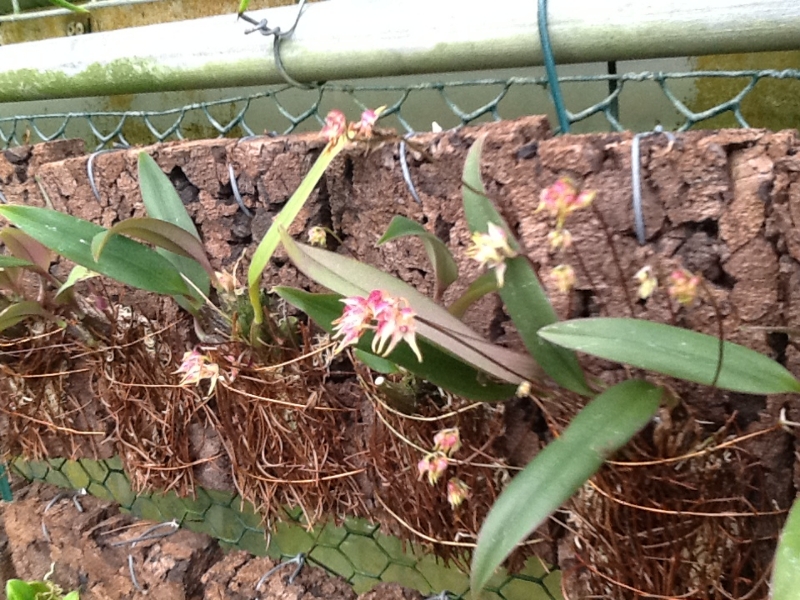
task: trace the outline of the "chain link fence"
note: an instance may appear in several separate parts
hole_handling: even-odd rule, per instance
[[[404,132],[429,131],[434,120],[446,129],[476,122],[514,118],[523,114],[555,114],[548,93],[548,79],[543,76],[390,84],[381,83],[352,85],[329,83],[307,91],[284,85],[253,93],[153,110],[49,112],[0,117],[0,148],[73,137],[84,137],[88,148],[99,150],[106,147],[150,144],[175,140],[284,134],[318,129],[329,109],[338,108],[354,113],[367,107],[388,106],[382,123]],[[649,100],[651,114],[644,116],[644,122],[675,124],[666,128],[681,131],[697,126],[772,127],[795,127],[790,111],[785,123],[763,118],[757,109],[748,110],[748,101],[773,95],[775,82],[792,82],[793,89],[782,88],[780,93],[800,97],[800,69],[775,70],[668,72],[649,71],[636,73],[561,76],[559,80],[566,96],[579,97],[586,106],[574,111],[567,110],[565,117],[570,124],[586,124],[589,129],[622,131],[628,128],[628,115],[635,111],[641,120],[642,109],[635,96],[638,86],[655,85],[660,91],[660,99]],[[691,106],[673,89],[687,82],[712,86],[721,79],[732,96],[711,106]],[[770,98],[769,102],[782,103],[782,98]]]

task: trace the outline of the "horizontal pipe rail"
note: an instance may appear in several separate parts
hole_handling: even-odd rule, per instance
[[[295,80],[306,82],[535,66],[543,64],[537,28],[536,0],[500,0],[466,3],[461,0],[331,0],[307,5],[292,38],[283,42],[281,55],[287,71]],[[284,81],[273,60],[272,39],[255,33],[243,35],[248,25],[231,15],[213,17],[0,47],[0,102],[275,84]],[[549,3],[549,31],[558,64],[634,59],[800,49],[800,0],[561,0]],[[294,21],[296,5],[254,11],[251,16],[287,30]]]

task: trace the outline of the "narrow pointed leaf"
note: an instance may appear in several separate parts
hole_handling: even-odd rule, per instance
[[[381,289],[396,297],[405,298],[417,315],[417,335],[430,341],[473,366],[505,382],[518,384],[524,381],[533,381],[541,378],[542,372],[530,357],[507,349],[488,342],[442,307],[404,282],[371,266],[350,258],[325,250],[297,243],[282,229],[282,241],[289,256],[297,268],[312,280],[337,293],[346,296],[367,296],[372,290]]]
[[[584,395],[591,394],[578,360],[574,353],[543,340],[537,334],[540,328],[555,322],[558,318],[529,260],[523,256],[506,259],[505,282],[499,293],[503,302],[527,349],[542,368],[555,382],[565,388]],[[468,154],[463,173],[463,200],[466,219],[471,232],[487,233],[489,222],[501,227],[505,230],[510,246],[518,252],[522,251],[506,222],[486,196],[480,172],[480,157],[485,136],[481,136],[473,145]]]
[[[413,352],[405,343],[401,343],[386,359],[375,357],[391,362],[440,387],[458,395],[472,400],[490,402],[506,400],[513,396],[516,390],[516,386],[491,382],[482,373],[426,341],[422,338],[418,338],[418,344],[424,360],[420,363]],[[333,332],[332,321],[341,316],[344,307],[339,294],[312,294],[304,291],[286,287],[277,287],[273,290],[288,302],[303,311],[321,327],[329,333]],[[359,341],[357,348],[371,355],[372,332],[366,332]]]
[[[792,507],[780,537],[775,557],[775,563],[772,577],[770,597],[771,600],[796,600],[800,594],[800,499],[796,499]]]
[[[147,153],[141,152],[138,159],[138,168],[140,189],[148,216],[170,223],[186,231],[200,241],[199,234],[181,199],[169,179],[161,170],[157,163]],[[215,275],[213,271],[209,274],[203,263],[169,251],[161,248],[158,252],[165,257],[199,289],[203,295],[208,295],[211,281],[215,281]],[[202,302],[202,298],[195,294],[195,299]]]
[[[253,256],[248,272],[248,280],[249,294],[255,313],[256,321],[260,323],[261,315],[261,309],[258,290],[262,274],[279,243],[281,239],[279,228],[283,227],[288,228],[297,216],[332,160],[348,145],[344,135],[336,143],[326,145],[310,170],[284,207],[274,219],[269,229],[259,244]]]
[[[149,247],[128,238],[117,236],[110,240],[100,263],[92,259],[91,240],[105,228],[67,214],[44,208],[14,205],[2,205],[0,209],[0,216],[4,217],[33,238],[75,263],[133,287],[161,294],[181,296],[190,295],[190,291],[180,274],[170,262]]]
[[[643,381],[628,380],[609,389],[591,401],[572,421],[560,437],[545,447],[511,482],[503,491],[491,509],[480,531],[472,561],[471,578],[471,590],[481,590],[507,556],[569,498],[602,466],[606,459],[622,446],[647,424],[657,410],[662,393],[662,389]]]
[[[85,8],[81,6],[76,5],[66,0],[50,0],[51,4],[64,8],[77,13],[89,14],[90,11]]]
[[[34,264],[42,272],[47,273],[53,258],[53,253],[46,247],[34,239],[18,229],[7,227],[0,231],[0,240],[4,243],[11,255],[20,259],[26,260]]]
[[[465,315],[470,306],[486,295],[498,290],[497,279],[495,273],[491,271],[487,271],[474,280],[463,294],[458,298],[448,307],[448,311],[454,316],[460,319]]]
[[[103,249],[110,239],[115,235],[126,235],[153,244],[170,252],[193,260],[204,269],[209,279],[216,280],[216,276],[200,240],[185,230],[171,223],[154,218],[145,217],[127,219],[116,224],[108,230],[97,235],[92,241],[92,253],[95,260],[99,260]]]
[[[33,317],[43,317],[47,318],[51,315],[41,307],[37,302],[31,301],[22,301],[9,306],[0,312],[0,332],[17,324],[25,319]]]
[[[468,152],[462,175],[462,190],[463,202],[466,220],[471,233],[479,232],[486,233],[490,222],[504,229],[510,246],[514,250],[520,253],[521,249],[506,221],[498,212],[486,195],[486,191],[482,181],[480,164],[483,145],[487,134],[483,134],[475,141]]]
[[[567,321],[548,326],[539,331],[539,335],[555,344],[605,359],[707,385],[713,382],[719,360],[719,341],[716,337],[659,323],[629,318],[592,318]],[[757,352],[731,342],[724,342],[722,366],[715,386],[720,388],[744,393],[759,394],[800,392],[800,382],[780,364]]]
[[[353,351],[356,358],[368,366],[372,370],[385,375],[401,372],[395,363],[388,359],[374,354],[370,352],[357,348]],[[337,297],[341,298],[338,294]]]
[[[30,261],[12,256],[0,255],[0,269],[20,268],[27,268],[36,269],[37,265]]]
[[[385,233],[378,242],[379,245],[398,238],[408,236],[417,236],[423,244],[434,272],[436,283],[435,297],[440,299],[445,290],[458,278],[458,268],[455,260],[446,245],[435,235],[429,232],[418,223],[400,215],[393,218]]]

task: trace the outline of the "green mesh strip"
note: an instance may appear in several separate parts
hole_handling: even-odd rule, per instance
[[[240,137],[264,134],[265,130],[285,134],[300,130],[317,129],[330,108],[346,109],[348,104],[358,109],[386,104],[387,122],[409,132],[430,130],[431,122],[414,122],[403,110],[411,102],[439,103],[440,119],[455,117],[459,126],[478,120],[499,120],[520,114],[503,114],[503,101],[515,94],[530,95],[530,114],[552,111],[552,107],[534,103],[532,89],[547,90],[546,77],[511,77],[503,78],[440,82],[426,82],[407,85],[346,85],[330,83],[311,90],[300,90],[287,85],[272,87],[262,92],[185,105],[163,110],[131,111],[59,112],[0,117],[0,148],[76,136],[74,130],[79,127],[90,148],[100,149],[118,144],[144,144],[201,137]],[[800,69],[775,70],[703,71],[673,73],[649,72],[617,74],[566,76],[558,78],[564,90],[590,83],[605,83],[606,94],[593,104],[575,111],[566,110],[569,124],[578,123],[599,115],[611,130],[625,130],[625,114],[620,114],[620,98],[629,87],[639,85],[657,85],[678,119],[682,121],[677,130],[685,130],[700,124],[749,127],[742,105],[760,82],[780,80],[795,83],[800,82]],[[670,88],[670,83],[688,79],[705,82],[723,80],[719,87],[730,98],[701,110],[691,110]],[[800,86],[792,91],[783,87],[775,93],[794,98],[800,95]],[[262,123],[254,116],[266,110],[272,116]],[[652,115],[653,123],[662,119],[659,115]],[[724,115],[731,117],[721,121],[716,118]],[[478,106],[463,108],[467,102]],[[783,127],[793,126],[788,123],[779,123]],[[760,127],[771,123],[758,122]]]
[[[196,498],[180,498],[173,492],[162,494],[134,494],[119,459],[103,461],[52,459],[48,461],[29,461],[17,459],[10,464],[12,470],[28,480],[42,481],[68,489],[84,489],[94,496],[119,504],[121,510],[142,519],[157,522],[177,521],[182,527],[216,538],[223,548],[245,550],[256,556],[267,555],[276,560],[288,559],[304,552],[309,562],[347,580],[358,594],[365,592],[382,582],[395,582],[429,595],[447,591],[457,597],[465,597],[469,589],[469,576],[453,566],[446,566],[419,548],[403,544],[398,538],[382,533],[380,527],[361,519],[349,519],[340,527],[331,523],[321,524],[309,531],[302,525],[302,511],[286,509],[285,519],[275,524],[269,537],[269,547],[261,518],[250,505],[231,493],[197,488]],[[538,560],[530,560],[522,572],[512,576],[499,571],[490,582],[481,598],[509,600],[560,600],[560,571],[547,572]]]

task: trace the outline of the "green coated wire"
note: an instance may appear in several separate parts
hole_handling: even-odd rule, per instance
[[[0,497],[3,501],[7,502],[11,502],[13,498],[7,471],[5,464],[0,464]]]
[[[564,104],[556,69],[555,60],[553,54],[549,36],[547,20],[547,0],[538,0],[538,15],[537,19],[540,39],[549,86],[550,91],[557,115],[561,134],[569,134],[570,124]]]

